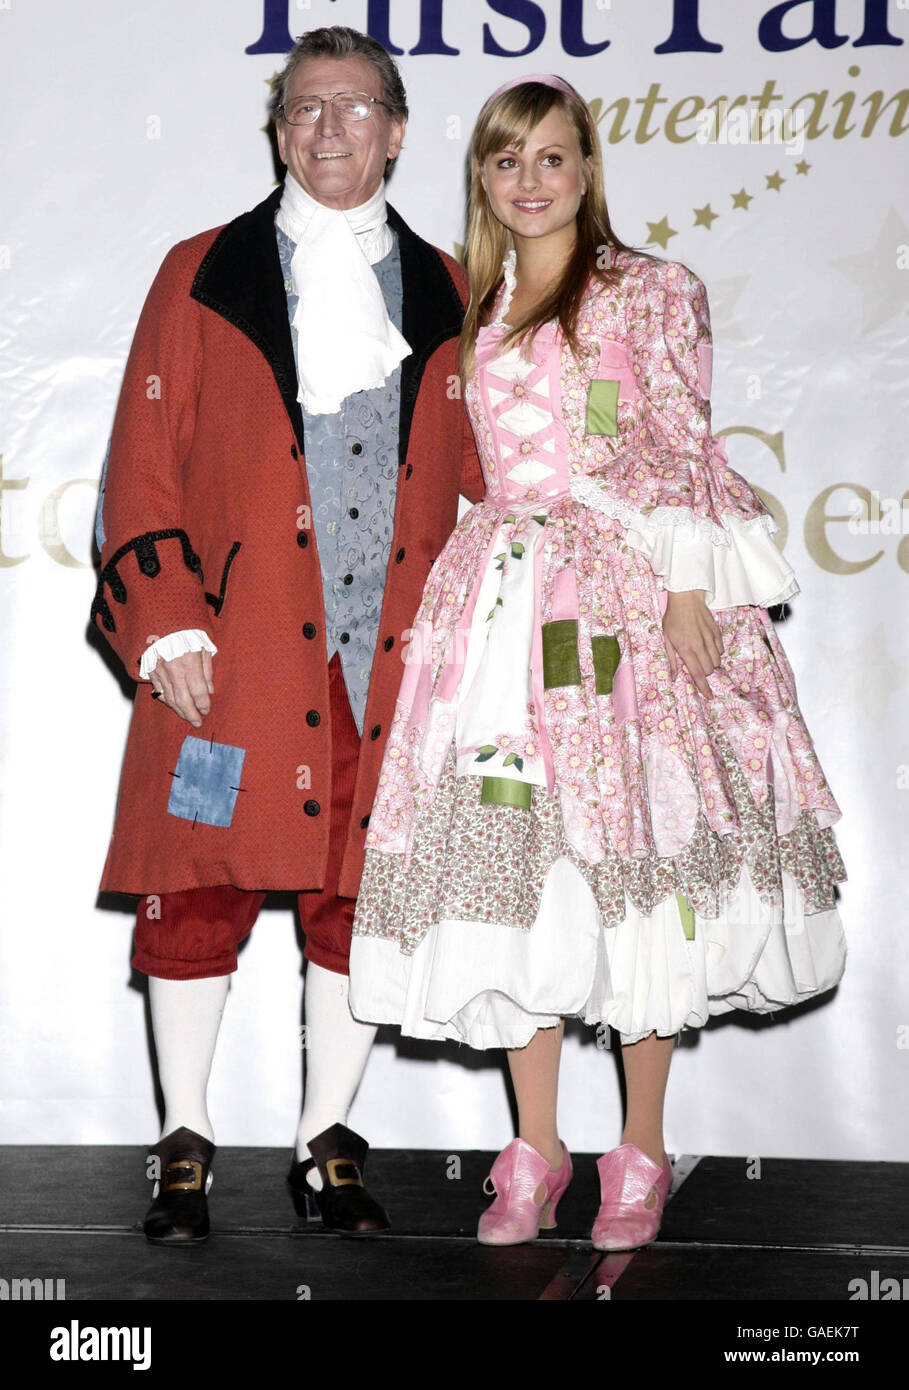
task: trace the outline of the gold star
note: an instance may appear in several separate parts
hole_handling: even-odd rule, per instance
[[[712,221],[717,219],[719,215],[713,213],[709,203],[700,209],[694,209],[695,217],[694,226],[703,226],[710,230]]]
[[[650,233],[646,244],[657,243],[664,251],[671,236],[677,235],[677,232],[669,227],[667,217],[665,216],[658,223],[646,222]]]
[[[806,160],[798,161],[795,167],[798,174],[807,174],[808,170],[812,167]]]
[[[786,180],[782,178],[777,170],[771,175],[765,176],[767,181],[767,189],[772,189],[778,192],[782,185]]]
[[[753,195],[748,195],[744,187],[736,194],[732,195],[733,208],[741,208],[747,211],[748,205],[753,199]]]

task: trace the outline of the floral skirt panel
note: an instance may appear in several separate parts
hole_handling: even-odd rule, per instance
[[[661,627],[667,593],[617,520],[564,494],[533,509],[487,498],[464,516],[432,568],[414,624],[371,819],[351,950],[351,1007],[358,1018],[397,1024],[413,1036],[458,1038],[476,1047],[519,1046],[566,1014],[617,1027],[624,1041],[703,1024],[710,1015],[736,1008],[768,1012],[832,988],[842,974],[846,954],[834,885],[847,877],[831,828],[840,815],[800,712],[791,668],[765,609],[752,604],[714,611],[724,645],[721,667],[708,678],[713,698],[702,698],[682,665],[672,681]]]

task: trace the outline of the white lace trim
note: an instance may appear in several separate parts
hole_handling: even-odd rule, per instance
[[[191,652],[206,650],[212,655],[216,654],[218,649],[203,630],[181,630],[160,638],[148,647],[143,653],[140,664],[140,679],[146,680],[155,669],[159,658],[166,661]]]
[[[780,528],[771,516],[764,515],[744,521],[731,513],[724,517],[722,528],[708,518],[695,520],[689,509],[661,507],[646,516],[617,501],[606,498],[592,477],[572,479],[570,487],[575,500],[613,517],[625,525],[627,545],[644,553],[655,574],[663,579],[668,592],[704,591],[705,601],[713,610],[752,605],[766,608],[784,601],[801,592],[793,570],[770,536]]]
[[[713,545],[727,546],[731,544],[730,532],[725,522],[721,525],[710,518],[695,518],[690,507],[658,507],[645,514],[619,499],[610,496],[600,481],[592,474],[571,477],[569,485],[572,496],[578,501],[619,521],[628,530],[634,530],[648,540],[655,540],[664,527],[672,527],[675,533],[687,540],[709,540]],[[769,536],[779,530],[778,524],[770,514],[764,514],[739,524],[746,530],[754,532],[762,531]]]
[[[504,316],[508,312],[516,286],[516,253],[513,248],[507,254],[502,263],[505,286],[505,294],[497,318],[487,327],[506,329],[510,326],[504,321]]]

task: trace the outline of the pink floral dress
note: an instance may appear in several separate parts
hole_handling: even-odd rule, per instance
[[[357,1018],[398,1024],[409,1036],[458,1039],[478,1048],[524,1046],[537,1028],[573,1015],[618,1029],[623,1042],[678,1032],[734,1008],[766,1013],[830,989],[842,975],[846,952],[834,885],[847,877],[831,826],[841,817],[799,709],[793,675],[766,608],[799,592],[793,572],[772,539],[777,523],[710,433],[711,340],[705,287],[684,265],[618,251],[612,261],[623,273],[616,288],[592,281],[579,318],[580,353],[575,357],[554,322],[540,329],[529,350],[500,348],[515,277],[510,252],[492,323],[478,334],[475,372],[464,393],[487,485],[486,497],[463,516],[432,568],[408,641],[404,673],[372,811],[352,942],[350,1000]],[[708,678],[713,698],[701,697],[683,663],[672,681],[661,626],[668,591],[702,589],[723,636],[722,666]]]

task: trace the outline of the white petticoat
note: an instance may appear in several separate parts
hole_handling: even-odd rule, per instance
[[[544,884],[539,913],[530,932],[506,925],[444,919],[432,928],[412,955],[402,954],[395,943],[379,937],[354,934],[351,950],[350,1006],[356,1018],[399,1026],[405,1035],[428,1039],[455,1039],[476,1049],[525,1047],[538,1027],[554,1027],[561,1017],[580,1016],[588,1024],[608,1023],[620,1033],[622,1043],[634,1043],[654,1031],[665,1037],[734,1009],[766,1014],[832,988],[842,976],[846,955],[844,932],[836,909],[805,915],[801,889],[784,870],[782,906],[766,905],[754,890],[746,865],[721,918],[695,917],[694,940],[686,939],[674,894],[646,918],[626,899],[626,917],[620,925],[603,928],[591,889],[571,861],[561,858],[552,865]]]

